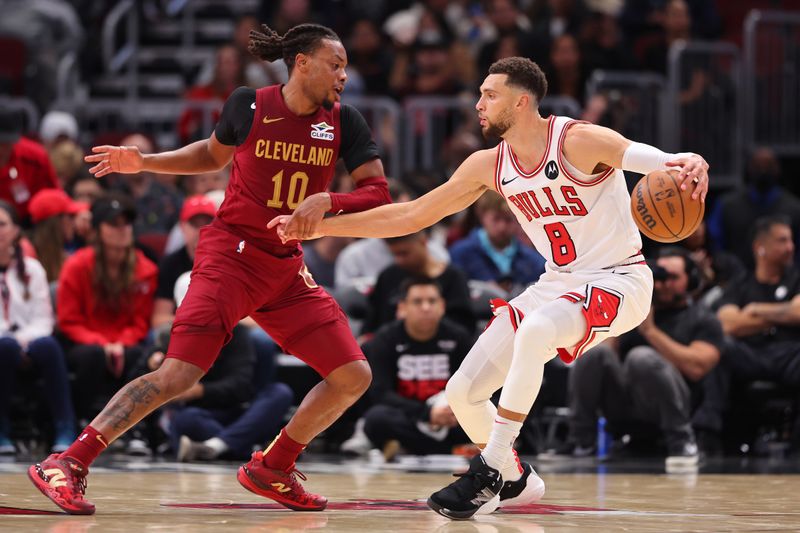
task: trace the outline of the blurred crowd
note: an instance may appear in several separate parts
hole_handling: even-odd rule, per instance
[[[82,159],[87,151],[76,117],[58,110],[46,112],[37,127],[26,133],[12,109],[0,104],[0,370],[0,454],[15,454],[31,443],[63,451],[123,383],[162,364],[175,311],[185,293],[200,231],[213,220],[227,185],[229,171],[193,176],[138,174],[94,179]],[[615,445],[601,454],[653,453],[676,457],[695,447],[708,454],[797,450],[800,446],[800,274],[795,266],[800,236],[800,200],[788,190],[780,159],[767,147],[749,153],[742,186],[718,195],[707,207],[705,221],[690,238],[669,247],[646,241],[645,250],[656,279],[653,312],[639,328],[589,352],[568,368],[556,359],[546,369],[544,389],[519,444],[542,458],[598,456],[597,422],[601,417]],[[737,11],[713,0],[514,0],[332,3],[286,0],[263,3],[262,12],[238,18],[233,37],[198,75],[186,98],[223,100],[238,86],[278,83],[286,79],[285,65],[256,62],[246,51],[247,35],[262,20],[280,33],[301,22],[317,21],[340,31],[349,55],[347,92],[401,99],[409,95],[472,95],[489,64],[507,55],[528,55],[545,67],[552,95],[574,98],[591,121],[602,122],[607,110],[583,98],[588,74],[599,68],[664,71],[669,44],[682,38],[741,38]],[[489,192],[471,208],[426,231],[390,240],[323,237],[303,245],[309,273],[339,300],[374,370],[372,389],[321,441],[332,451],[375,453],[387,461],[401,450],[414,454],[472,452],[443,395],[445,384],[492,315],[488,300],[513,297],[538,280],[545,263],[523,233],[504,199]],[[131,454],[165,454],[186,462],[245,456],[274,436],[302,391],[286,375],[280,348],[250,320],[244,318],[208,375],[196,386],[147,419],[117,446]],[[86,77],[97,67],[97,54],[84,44],[97,37],[105,9],[102,2],[25,0],[31,10],[60,6],[65,16],[41,17],[32,38],[30,63],[47,68],[47,52],[77,46]],[[447,173],[484,142],[474,131],[455,133],[442,155],[441,170]],[[392,201],[406,201],[426,192],[442,176],[389,176]],[[150,153],[160,150],[148,132],[131,130],[106,139]],[[183,143],[206,134],[201,118],[189,111],[175,125]],[[141,2],[145,17],[160,17],[168,2]],[[353,185],[341,167],[331,188],[342,193]],[[688,100],[706,83],[699,78],[684,90]],[[46,82],[33,98],[47,110]],[[20,25],[3,16],[0,35]]]

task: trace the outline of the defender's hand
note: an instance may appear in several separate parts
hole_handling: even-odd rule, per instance
[[[672,161],[667,162],[666,166],[671,167],[675,167],[679,172],[677,177],[679,185],[683,191],[690,183],[694,183],[695,187],[692,195],[692,199],[699,199],[704,203],[708,190],[708,172],[709,166],[703,157],[695,154],[687,158],[682,158]]]
[[[294,215],[279,215],[268,222],[267,227],[269,229],[275,228],[279,237],[284,244],[290,241],[308,239],[314,239],[324,236],[324,234],[316,231],[307,237],[301,237],[299,233],[295,230],[289,231],[287,228],[289,223]]]
[[[331,208],[331,204],[330,195],[326,192],[311,195],[304,200],[295,210],[286,224],[285,232],[289,235],[301,240],[309,239],[314,237],[317,228],[324,216]]]
[[[98,178],[102,177],[113,172],[129,174],[140,172],[143,168],[143,157],[137,146],[115,146],[103,145],[92,148],[93,155],[89,155],[84,158],[86,162],[97,164],[88,170]]]

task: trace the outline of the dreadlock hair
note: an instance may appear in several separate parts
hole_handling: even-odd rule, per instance
[[[263,33],[251,29],[248,49],[252,55],[262,60],[272,61],[283,58],[291,75],[297,53],[311,54],[321,46],[320,40],[326,39],[341,42],[339,36],[330,28],[316,24],[307,23],[295,26],[290,29],[282,36],[266,25],[262,24]]]
[[[16,271],[18,279],[23,283],[24,289],[23,297],[25,301],[29,300],[31,296],[29,283],[30,278],[26,271],[25,259],[20,244],[21,232],[14,241],[13,246],[14,258],[16,262]],[[0,209],[6,212],[14,225],[19,227],[19,216],[15,207],[8,202],[0,199]]]

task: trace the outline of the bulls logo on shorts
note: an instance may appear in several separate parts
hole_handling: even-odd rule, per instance
[[[558,167],[555,161],[551,159],[547,164],[545,168],[545,174],[547,178],[551,180],[555,180],[559,176],[559,172]]]

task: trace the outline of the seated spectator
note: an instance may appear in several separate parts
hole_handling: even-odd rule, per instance
[[[771,148],[762,147],[753,151],[747,165],[745,178],[746,186],[732,191],[721,197],[708,219],[709,232],[718,246],[734,254],[749,269],[754,268],[753,251],[749,239],[741,237],[749,235],[757,219],[764,216],[781,214],[789,217],[793,234],[795,238],[795,252],[800,248],[800,200],[788,190],[780,185],[781,179],[781,165],[775,153]]]
[[[342,289],[361,285],[372,286],[381,272],[392,264],[392,255],[385,240],[376,238],[365,238],[351,243],[342,250],[336,260],[334,271],[334,286],[338,289]],[[408,189],[398,180],[388,179],[389,192],[393,203],[411,201],[413,197]],[[436,259],[446,263],[450,261],[449,255],[446,249],[434,241],[428,241],[429,253]]]
[[[363,325],[362,334],[373,334],[379,327],[396,320],[397,308],[401,296],[399,288],[403,281],[410,277],[421,276],[434,279],[440,286],[447,305],[446,316],[471,332],[475,329],[475,319],[472,312],[469,290],[466,277],[462,271],[434,258],[428,251],[426,234],[422,231],[404,236],[385,239],[395,262],[380,273],[372,291],[369,295],[367,316]]]
[[[602,344],[578,359],[570,377],[570,438],[566,448],[573,456],[594,453],[597,434],[597,416],[602,413],[608,421],[612,434],[619,436],[637,428],[655,426],[656,434],[666,442],[667,455],[666,470],[697,466],[698,453],[691,415],[703,397],[702,380],[718,362],[723,341],[722,327],[714,314],[702,306],[693,305],[689,294],[697,286],[700,274],[688,254],[680,248],[671,247],[662,250],[654,269],[655,286],[652,311],[637,329],[623,335],[614,342]]]
[[[31,241],[35,249],[37,258],[46,271],[48,283],[53,283],[58,280],[62,267],[67,258],[79,248],[82,243],[80,239],[76,239],[75,222],[75,215],[89,211],[89,204],[74,201],[63,191],[59,189],[45,189],[35,194],[30,203],[29,207],[32,221],[34,225]]]
[[[177,222],[182,200],[178,194],[157,180],[154,174],[149,172],[138,172],[140,173],[126,175],[124,179],[117,181],[112,188],[132,197],[135,202],[137,213],[137,218],[134,224],[134,232],[137,237],[153,233],[166,235]],[[123,139],[120,144],[136,146],[144,154],[152,153],[155,147],[150,139],[140,134],[134,134]]]
[[[702,281],[694,297],[698,302],[710,308],[716,308],[716,303],[728,285],[745,274],[745,268],[736,256],[723,250],[714,250],[710,245],[705,221],[703,221],[695,232],[679,243],[688,251],[700,270],[702,277]]]
[[[720,301],[718,316],[726,334],[732,338],[727,345],[720,363],[706,388],[708,401],[704,402],[706,423],[719,430],[722,425],[722,417],[729,404],[730,392],[757,380],[768,380],[792,387],[800,387],[800,297],[800,273],[793,264],[794,248],[789,218],[778,215],[758,219],[752,245],[756,269],[728,286]]]
[[[151,325],[155,329],[170,328],[175,315],[176,305],[174,297],[174,291],[176,282],[181,275],[192,270],[195,252],[199,238],[200,229],[212,221],[216,213],[216,205],[205,196],[197,195],[186,199],[181,210],[179,226],[182,233],[185,245],[176,251],[163,257],[159,263],[158,284],[156,291]]]
[[[167,409],[169,413],[169,439],[179,461],[213,460],[221,457],[238,459],[248,457],[254,446],[262,447],[276,435],[293,400],[293,393],[286,384],[274,382],[274,358],[271,353],[266,360],[258,360],[251,343],[248,328],[238,324],[233,330],[231,341],[224,346],[211,369],[199,382],[170,403]],[[138,373],[143,374],[157,369],[163,362],[168,341],[164,339],[163,343],[147,358]],[[190,272],[177,279],[174,298],[179,305],[188,288]]]
[[[0,198],[14,206],[18,213],[23,226],[27,227],[29,222],[28,204],[35,193],[43,189],[60,187],[56,174],[45,150],[40,144],[21,136],[21,119],[18,114],[0,104]]]
[[[382,449],[390,441],[397,440],[404,449],[413,454],[450,453],[454,445],[471,442],[458,423],[446,400],[444,392],[447,381],[460,365],[471,346],[471,336],[464,328],[444,317],[446,304],[439,285],[431,279],[414,277],[404,280],[400,287],[401,298],[398,305],[398,320],[385,325],[378,330],[373,338],[362,347],[372,369],[373,379],[369,394],[374,405],[365,413],[364,432],[374,445]]]
[[[581,52],[577,40],[573,35],[566,33],[554,38],[550,50],[549,61],[545,68],[548,84],[547,94],[552,97],[568,97],[574,99],[580,107],[584,106],[586,83],[588,74],[582,63]]]
[[[514,287],[523,289],[535,282],[544,271],[544,258],[533,249],[521,244],[515,236],[517,222],[503,196],[490,192],[483,195],[477,202],[477,212],[481,227],[476,228],[465,238],[453,244],[450,250],[453,265],[460,268],[467,275],[468,279],[494,282],[509,293]]]
[[[216,53],[216,62],[213,77],[209,83],[195,86],[189,89],[183,97],[189,101],[218,101],[221,109],[224,102],[236,88],[245,85],[245,66],[242,55],[233,44],[227,44],[220,47]],[[181,115],[178,122],[178,133],[183,145],[206,137],[208,133],[205,128],[212,128],[219,119],[220,111],[214,112],[211,120],[205,125],[203,113],[200,109],[188,107]]]
[[[141,344],[148,333],[157,278],[157,267],[133,246],[133,222],[136,217],[135,205],[127,196],[112,193],[95,201],[91,208],[92,224],[98,235],[93,246],[81,249],[68,259],[62,268],[57,291],[57,314],[58,326],[66,341],[68,366],[75,375],[73,392],[76,410],[80,418],[91,418],[97,411],[98,403],[107,401],[101,395],[114,392],[125,382],[125,378],[142,355]]]
[[[387,44],[377,25],[371,20],[365,18],[355,21],[351,28],[347,46],[349,63],[360,75],[363,81],[366,94],[381,96],[387,94],[389,75],[391,71],[393,60],[391,49]]]
[[[76,436],[75,417],[71,400],[66,366],[63,351],[53,335],[54,318],[45,271],[39,262],[29,257],[23,257],[19,243],[20,229],[14,207],[4,201],[0,200],[0,285],[0,294],[5,312],[0,316],[0,454],[13,454],[15,450],[11,440],[9,410],[11,397],[21,373],[34,373],[43,377],[45,389],[49,392],[46,396],[55,431],[52,451],[59,452],[66,450]]]
[[[79,129],[77,121],[73,114],[62,111],[54,110],[48,112],[43,116],[39,125],[39,136],[44,146],[49,152],[56,146],[64,141],[71,141],[76,144],[79,140]]]

